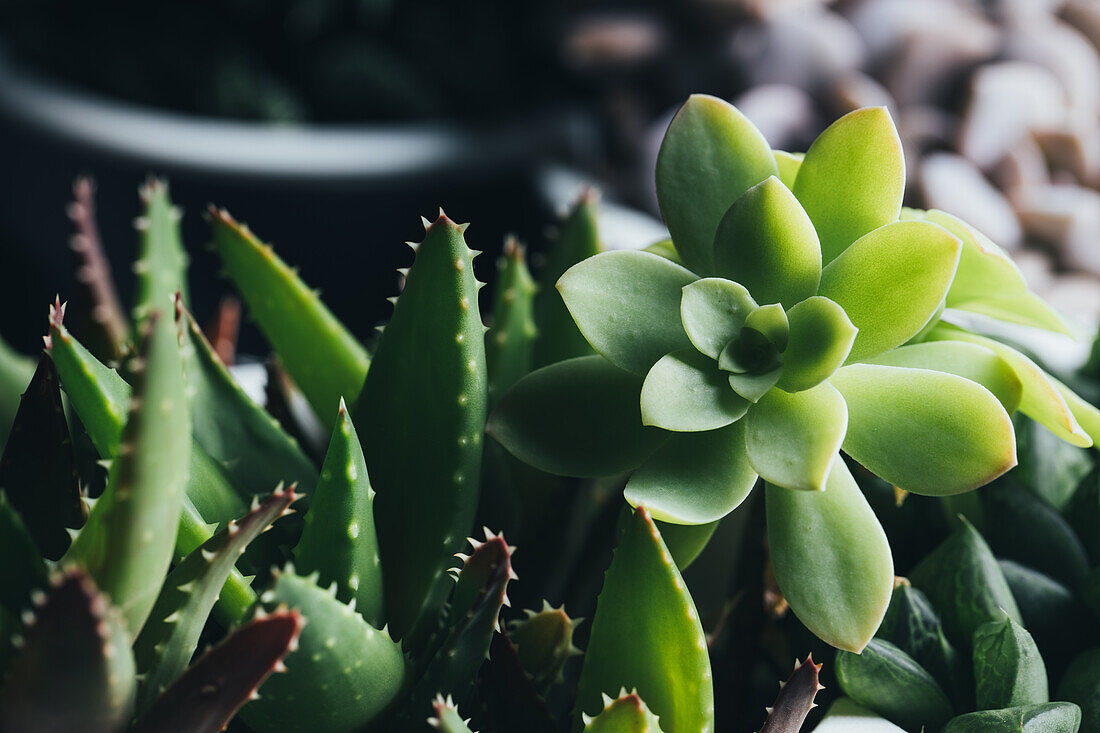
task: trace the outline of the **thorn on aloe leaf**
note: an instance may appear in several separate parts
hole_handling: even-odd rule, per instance
[[[817,705],[814,701],[817,692],[825,688],[820,684],[819,673],[822,665],[814,663],[810,654],[803,663],[796,663],[792,674],[785,683],[781,683],[781,689],[775,702],[768,712],[768,716],[759,733],[798,733],[810,710]]]
[[[552,685],[561,681],[564,668],[569,659],[582,654],[573,643],[574,632],[584,619],[571,619],[562,607],[554,608],[544,599],[542,610],[525,610],[526,618],[513,622],[510,631],[510,638],[515,645],[522,665],[540,694],[545,695]]]

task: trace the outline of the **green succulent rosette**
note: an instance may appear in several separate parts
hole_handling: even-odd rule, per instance
[[[996,478],[1017,464],[1012,414],[1020,410],[1074,445],[1087,446],[1100,434],[1100,414],[1012,347],[951,324],[956,311],[1069,333],[1060,315],[1028,290],[1020,271],[998,247],[962,221],[943,212],[903,210],[904,158],[896,130],[885,108],[858,109],[833,123],[802,156],[771,150],[762,135],[738,110],[717,98],[694,95],[670,123],[657,161],[657,196],[672,239],[651,250],[598,253],[567,270],[557,287],[580,332],[599,355],[563,361],[533,372],[511,389],[489,421],[489,432],[517,457],[550,473],[586,477],[630,473],[624,496],[660,521],[686,525],[713,523],[736,508],[763,478],[770,548],[776,579],[795,613],[819,637],[839,648],[860,651],[871,638],[889,603],[894,573],[887,539],[840,453],[905,491],[937,497],[970,491]]]

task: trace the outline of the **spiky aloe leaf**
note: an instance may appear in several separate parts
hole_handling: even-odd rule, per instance
[[[533,362],[533,349],[538,333],[533,314],[533,303],[537,289],[527,267],[525,250],[513,236],[505,242],[502,256],[498,262],[497,286],[494,295],[493,321],[485,342],[490,408],[517,381],[531,371]]]
[[[88,733],[117,733],[129,719],[135,688],[134,662],[129,647],[130,637],[121,615],[83,571],[74,569],[53,578],[47,591],[36,598],[23,649],[15,661],[0,695],[0,730],[28,733],[52,733],[58,731],[80,731]]]
[[[860,654],[839,650],[836,659],[836,672],[839,683],[844,693],[860,704],[882,715],[907,730],[939,730],[953,716],[953,708],[948,698],[933,677],[907,654],[888,642],[873,638]]]
[[[44,341],[57,366],[63,388],[101,457],[111,459],[119,453],[126,413],[131,401],[131,388],[117,373],[94,358],[63,326],[64,307],[59,301],[50,307],[50,332]],[[180,517],[174,560],[179,561],[213,535],[216,525],[242,515],[247,509],[221,466],[192,440],[185,497]],[[223,620],[238,621],[255,600],[251,588],[239,573],[233,572],[217,608]]]
[[[493,634],[501,628],[499,618],[502,607],[510,604],[507,594],[507,584],[517,577],[511,565],[511,555],[515,548],[509,546],[502,536],[485,529],[485,541],[468,540],[473,549],[470,555],[458,554],[464,565],[456,571],[457,581],[439,631],[425,646],[431,655],[413,694],[413,701],[427,702],[435,693],[458,694],[465,692],[488,654]]]
[[[593,349],[582,335],[556,289],[556,283],[570,267],[601,251],[597,223],[598,194],[591,188],[582,194],[561,223],[555,236],[548,245],[546,260],[537,273],[539,288],[534,301],[534,319],[539,332],[534,348],[534,366],[541,367],[567,359],[594,354]]]
[[[1100,649],[1090,649],[1077,656],[1067,670],[1057,690],[1057,698],[1077,704],[1082,708],[1082,728],[1086,731],[1094,731],[1100,729]]]
[[[90,177],[80,176],[73,183],[73,199],[66,211],[76,231],[68,240],[77,262],[75,280],[83,295],[83,302],[87,304],[88,322],[91,332],[91,341],[99,357],[109,360],[120,360],[129,348],[130,326],[118,296],[109,262],[104,252],[95,212],[95,183]]]
[[[445,572],[471,526],[478,501],[487,393],[483,327],[478,306],[479,283],[473,274],[473,253],[463,238],[465,227],[454,223],[441,212],[435,223],[426,223],[425,239],[415,247],[415,262],[407,273],[405,286],[381,338],[353,414],[377,494],[375,508],[384,576],[387,618],[395,637],[404,638],[417,623],[433,623],[447,591]],[[432,460],[425,460],[425,446],[431,446]]]
[[[188,301],[186,275],[188,257],[184,250],[180,232],[181,211],[170,202],[167,181],[150,177],[139,191],[144,207],[143,215],[134,222],[141,239],[139,258],[133,265],[136,278],[135,299],[132,316],[135,326],[140,326],[156,311],[167,312],[174,295],[181,292],[184,303]]]
[[[132,639],[137,636],[156,600],[160,585],[172,559],[183,502],[190,448],[190,420],[179,346],[179,333],[171,319],[156,315],[148,318],[140,354],[129,364],[137,382],[117,459],[112,462],[106,492],[96,503],[85,526],[66,555],[66,562],[82,566],[124,615]]]
[[[0,450],[5,444],[20,403],[20,396],[31,379],[35,369],[34,360],[17,353],[0,338]]]
[[[298,484],[303,493],[310,494],[317,482],[317,470],[295,440],[284,431],[278,422],[244,392],[215,353],[192,316],[186,309],[177,306],[177,318],[181,319],[186,345],[184,363],[191,396],[191,413],[196,442],[212,457],[222,462],[233,477],[234,484],[250,494],[266,492],[281,481]]]
[[[991,551],[983,538],[969,522],[960,517],[961,524],[955,533],[924,559],[909,575],[913,585],[923,591],[941,615],[944,628],[949,638],[962,648],[969,648],[974,631],[985,622],[1002,620],[1006,612],[1010,618],[1020,621],[1020,613],[1006,581]]]
[[[298,385],[322,423],[329,427],[333,425],[336,406],[341,398],[358,395],[371,361],[366,351],[322,303],[317,293],[306,286],[293,269],[289,267],[245,225],[237,223],[226,211],[212,206],[208,213],[213,232],[213,248],[221,259],[225,271],[240,292],[251,313],[280,357],[287,371]]]
[[[56,369],[48,355],[42,354],[37,369],[22,399],[12,432],[0,458],[0,484],[12,505],[21,516],[43,556],[53,560],[59,560],[71,543],[67,528],[80,528],[88,514],[80,494],[72,444],[62,404]]]
[[[943,729],[943,733],[1077,733],[1081,723],[1081,710],[1077,705],[1066,702],[1053,702],[1042,704],[1010,708],[1001,710],[972,712],[954,718]]]
[[[584,619],[571,619],[562,607],[554,608],[544,599],[542,610],[525,610],[526,618],[514,622],[509,632],[510,638],[515,645],[523,668],[531,678],[536,690],[544,696],[552,685],[562,680],[562,672],[569,659],[582,653],[573,644],[574,631]]]
[[[273,587],[261,597],[266,606],[283,604],[302,613],[305,625],[299,640],[299,649],[286,658],[286,673],[270,678],[264,686],[263,694],[242,708],[241,718],[259,733],[291,731],[312,731],[318,733],[335,733],[357,730],[373,719],[394,700],[406,680],[406,662],[400,647],[385,629],[378,631],[356,613],[353,605],[344,604],[335,598],[335,584],[326,590],[316,586],[317,574],[302,578],[290,567],[276,574]]]
[[[237,559],[253,540],[289,511],[290,505],[300,497],[292,486],[287,489],[278,489],[239,520],[230,523],[175,567],[165,581],[149,619],[135,643],[134,650],[139,671],[145,676],[139,695],[137,706],[139,713],[145,711],[157,698],[186,668],[196,649],[206,621]]]
[[[463,719],[450,695],[445,697],[439,693],[432,702],[433,715],[426,720],[431,727],[444,733],[473,733],[469,726],[470,718]]]
[[[514,730],[529,733],[553,733],[558,730],[543,698],[535,689],[531,679],[521,663],[516,649],[506,633],[500,633],[493,636],[489,651],[489,658],[482,667],[478,679],[478,697],[482,704],[484,725],[490,730],[509,731]]]
[[[236,630],[215,647],[209,650],[162,694],[134,727],[133,733],[217,733],[224,730],[230,719],[247,701],[253,698],[270,675],[283,669],[282,658],[296,649],[303,622],[299,612],[280,609],[269,615],[258,609],[254,619]]]
[[[816,704],[814,700],[818,691],[825,688],[819,682],[819,673],[822,665],[814,663],[810,654],[804,662],[796,664],[792,674],[785,683],[781,683],[781,690],[773,706],[768,709],[768,716],[759,733],[798,733],[807,715]]]
[[[339,412],[313,499],[306,517],[302,536],[293,552],[298,569],[306,573],[318,571],[322,585],[336,584],[338,599],[346,603],[354,600],[358,611],[372,626],[381,627],[385,621],[383,582],[373,510],[375,492],[371,487],[363,451],[342,399]]]
[[[983,624],[974,632],[973,657],[977,709],[990,710],[1049,702],[1048,681],[1044,662],[1032,637],[1021,625],[1006,617],[1001,620]]]
[[[625,687],[637,689],[669,732],[714,730],[713,690],[706,641],[696,609],[678,571],[646,509],[639,507],[626,527],[604,579],[579,684],[575,717],[602,709],[601,694]]]
[[[606,695],[603,696],[605,705],[602,711],[594,717],[582,716],[585,733],[662,733],[658,717],[651,712],[637,692],[621,689],[618,697],[613,699]]]
[[[0,489],[0,557],[4,557],[4,580],[0,584],[0,606],[17,617],[29,603],[31,591],[46,584],[47,569],[39,550],[26,526],[4,492]]]

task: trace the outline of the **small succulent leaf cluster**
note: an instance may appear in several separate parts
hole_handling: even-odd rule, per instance
[[[884,534],[856,489],[844,511],[826,506],[833,475],[845,470],[841,453],[905,491],[941,497],[971,491],[1008,471],[1018,462],[1011,414],[1019,410],[1075,445],[1090,445],[1100,426],[1100,413],[1013,348],[950,324],[950,314],[959,310],[1063,332],[1068,328],[1055,311],[1029,292],[1019,271],[1001,250],[965,223],[942,212],[901,209],[905,167],[897,132],[885,108],[856,110],[829,126],[802,157],[772,151],[752,124],[735,108],[713,97],[695,95],[673,117],[656,164],[658,200],[672,239],[646,251],[601,252],[569,268],[556,283],[563,302],[597,356],[561,361],[529,374],[501,399],[488,422],[488,431],[516,457],[543,471],[582,478],[630,473],[624,495],[633,506],[645,505],[655,519],[676,524],[710,524],[737,508],[760,478],[766,483],[771,548],[780,557],[775,577],[798,617],[827,642],[857,652],[870,639],[887,605],[893,575]],[[859,568],[872,573],[858,586],[784,560],[784,554],[812,558],[832,542],[832,570]],[[835,524],[859,515],[859,529],[825,529],[812,547],[798,532],[782,531],[800,511]]]

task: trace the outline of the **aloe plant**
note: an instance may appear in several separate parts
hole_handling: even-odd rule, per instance
[[[678,111],[665,136],[657,163],[657,192],[672,240],[654,251],[599,253],[568,269],[556,285],[579,330],[598,355],[559,362],[529,374],[504,397],[489,420],[489,432],[513,454],[543,471],[584,478],[629,473],[624,497],[667,523],[693,525],[711,523],[739,507],[760,478],[766,485],[768,533],[776,579],[795,613],[818,636],[837,647],[858,651],[868,643],[887,607],[894,572],[885,535],[852,479],[840,452],[901,489],[937,497],[965,492],[989,482],[1017,464],[1011,415],[1019,409],[1074,445],[1088,446],[1100,432],[1097,411],[1012,348],[951,324],[954,311],[970,311],[1016,323],[1066,330],[1056,312],[1028,291],[1019,272],[998,248],[966,224],[944,213],[901,210],[905,166],[897,133],[885,108],[857,110],[828,127],[800,160],[770,149],[750,122],[732,106],[712,97],[694,96]]]

